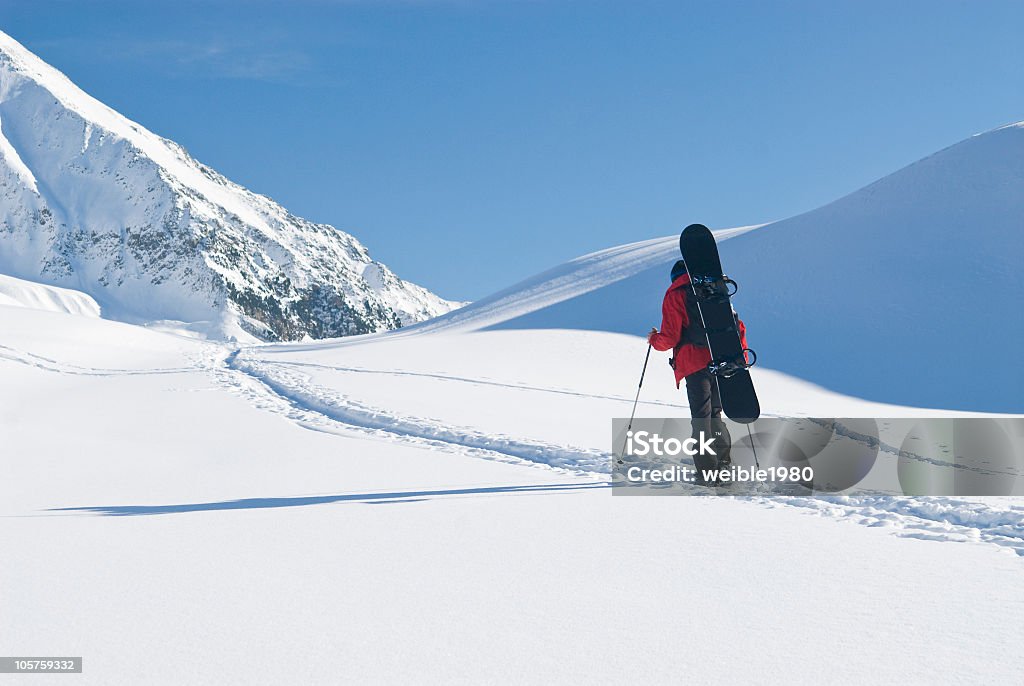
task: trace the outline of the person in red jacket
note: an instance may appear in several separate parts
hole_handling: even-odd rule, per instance
[[[677,388],[684,379],[689,404],[694,435],[702,430],[711,435],[723,433],[723,444],[728,445],[728,433],[722,420],[722,406],[716,379],[707,368],[712,358],[701,326],[691,327],[691,315],[700,316],[692,307],[687,311],[687,292],[691,290],[689,277],[683,260],[678,260],[670,271],[672,282],[663,299],[661,329],[652,328],[647,341],[658,351],[674,351],[669,363],[673,368]],[[737,318],[739,332],[743,348],[747,349],[746,328],[743,322]],[[727,449],[719,452],[718,466],[726,466],[730,462]],[[715,467],[713,463],[702,465],[696,460],[697,467]]]

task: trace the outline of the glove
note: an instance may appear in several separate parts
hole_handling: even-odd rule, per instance
[[[652,340],[653,338],[658,332],[657,328],[652,327],[647,337],[648,343],[652,345]]]

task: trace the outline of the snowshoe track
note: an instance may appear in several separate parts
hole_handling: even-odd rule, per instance
[[[309,428],[334,432],[372,434],[383,440],[395,440],[507,462],[539,464],[583,476],[605,477],[609,472],[611,454],[599,451],[527,441],[511,437],[487,435],[473,429],[446,425],[439,421],[403,415],[372,407],[312,383],[309,376],[300,372],[303,367],[334,369],[338,371],[391,374],[397,372],[290,362],[269,362],[235,351],[224,362],[222,369],[226,374],[247,376],[248,384],[258,384],[255,396],[273,395],[276,408]],[[886,529],[897,536],[924,540],[989,544],[1024,558],[1024,507],[1011,500],[988,499],[984,502],[945,497],[853,496],[753,496],[737,495],[732,497],[768,508],[795,508],[820,517]],[[481,384],[480,380],[443,376],[447,380]]]
[[[600,451],[485,434],[477,430],[375,408],[316,385],[293,363],[265,362],[234,350],[226,355],[224,346],[209,344],[189,360],[195,366],[142,369],[103,368],[77,365],[0,345],[0,361],[25,365],[52,373],[80,376],[111,377],[128,375],[206,373],[215,381],[215,387],[243,397],[247,403],[311,430],[372,440],[394,441],[486,459],[547,468],[575,476],[602,479],[609,473],[610,454]],[[922,540],[986,544],[1024,558],[1024,505],[1011,498],[968,499],[943,497],[857,496],[736,496],[732,498],[754,503],[767,509],[796,508],[811,515],[889,530],[894,535]],[[479,380],[444,377],[449,380],[476,384]],[[338,368],[342,371],[375,372],[371,370]],[[557,389],[534,389],[540,391],[562,392]]]
[[[257,402],[281,412],[311,428],[332,431],[338,427],[350,434],[356,432],[470,454],[500,461],[542,465],[581,475],[596,475],[609,473],[611,454],[598,450],[523,440],[507,436],[490,434],[466,427],[449,426],[438,420],[410,416],[368,406],[349,397],[318,386],[306,375],[288,365],[260,361],[234,351],[223,362],[227,370],[246,375],[278,399],[268,405],[257,397]],[[237,385],[239,381],[232,379],[228,383]],[[252,384],[242,384],[252,391]]]
[[[849,496],[819,496],[811,497],[787,496],[774,498],[755,498],[758,503],[769,508],[782,507],[803,508],[820,516],[840,521],[848,521],[867,526],[886,528],[898,536],[923,540],[986,543],[1024,557],[1024,505],[1010,504],[1004,509],[993,507],[986,503],[949,497]],[[985,498],[994,502],[1013,502],[995,498]]]

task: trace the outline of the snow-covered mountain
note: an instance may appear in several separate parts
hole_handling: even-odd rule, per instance
[[[248,191],[192,158],[182,147],[143,128],[94,99],[10,37],[0,31],[0,273],[84,291],[99,301],[105,316],[131,321],[166,320],[200,323],[214,336],[289,340],[358,334],[398,328],[448,311],[457,305],[402,279],[374,259],[356,238],[335,228],[298,218],[268,198]]]

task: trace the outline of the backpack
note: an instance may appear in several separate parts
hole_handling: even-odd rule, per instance
[[[685,345],[689,344],[699,348],[708,348],[706,333],[702,317],[699,310],[697,298],[691,285],[687,284],[678,288],[685,289],[685,307],[689,324],[683,331],[679,342],[674,350],[674,354],[678,354],[678,350]],[[733,308],[732,313],[737,333],[739,330],[739,321],[737,312]]]
[[[698,302],[693,289],[689,283],[681,287],[685,293],[685,308],[689,323],[684,329],[677,345],[676,351],[684,345],[690,344],[703,349],[708,347],[705,328],[698,306]]]

